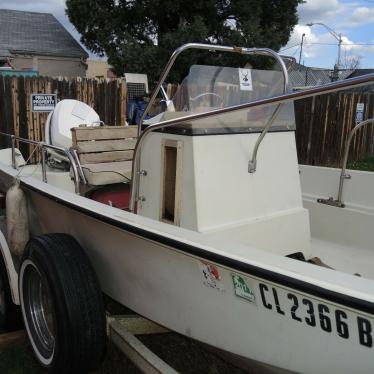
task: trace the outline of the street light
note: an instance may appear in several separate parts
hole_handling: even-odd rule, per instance
[[[337,80],[338,78],[338,72],[340,68],[341,55],[342,35],[340,32],[338,35],[338,33],[325,24],[320,22],[314,22],[312,23],[308,23],[307,26],[312,27],[310,26],[316,25],[320,25],[326,28],[331,35],[338,41],[338,56],[337,63],[334,67],[334,78],[337,78],[333,80]]]

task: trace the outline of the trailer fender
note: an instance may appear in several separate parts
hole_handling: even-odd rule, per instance
[[[11,252],[5,237],[2,231],[0,229],[0,252],[4,260],[6,267],[11,293],[13,304],[20,305],[19,297],[18,280],[18,273],[15,266]]]

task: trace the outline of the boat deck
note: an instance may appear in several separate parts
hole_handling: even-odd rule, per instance
[[[340,244],[328,241],[312,238],[311,244],[313,256],[319,257],[325,264],[331,267],[335,270],[351,274],[358,274],[365,278],[374,279],[374,271],[373,267],[374,259],[374,251],[369,249],[348,247]]]

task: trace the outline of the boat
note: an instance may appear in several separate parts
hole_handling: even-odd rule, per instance
[[[8,136],[10,148],[0,150],[0,189],[6,216],[1,221],[0,243],[3,262],[1,303],[2,321],[9,321],[13,303],[20,306],[31,346],[40,364],[51,372],[86,372],[97,368],[105,349],[105,318],[102,294],[162,326],[234,355],[292,372],[313,373],[372,373],[374,364],[374,280],[372,243],[374,222],[374,177],[372,173],[297,164],[293,100],[373,83],[373,74],[294,92],[289,90],[287,68],[278,53],[266,48],[244,48],[190,43],[180,47],[171,56],[144,112],[142,122],[159,92],[163,92],[167,110],[135,127],[103,126],[93,109],[76,101],[61,101],[47,121],[45,143]],[[259,70],[248,67],[193,65],[176,92],[177,100],[172,101],[161,87],[179,54],[189,49],[266,56],[277,63],[278,70]],[[19,144],[25,142],[34,150],[26,160],[19,150]],[[36,163],[29,161],[40,152]]]

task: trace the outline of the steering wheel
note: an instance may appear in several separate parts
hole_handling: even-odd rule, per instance
[[[190,98],[190,101],[193,102],[202,98],[205,96],[212,96],[216,97],[221,100],[220,105],[222,106],[224,101],[222,97],[215,93],[211,92],[206,92],[198,95],[193,98]]]

